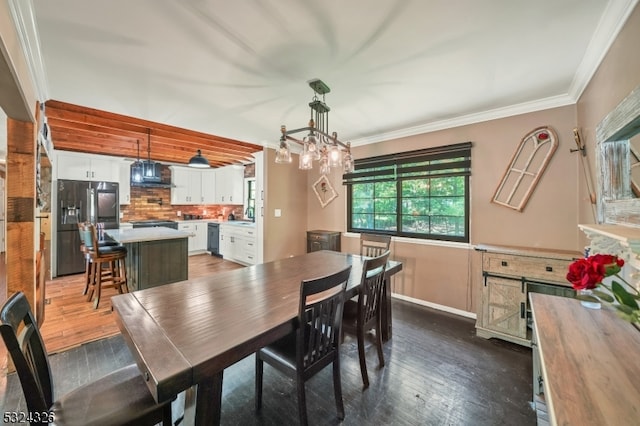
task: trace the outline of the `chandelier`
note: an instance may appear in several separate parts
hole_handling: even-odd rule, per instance
[[[314,159],[319,161],[320,174],[327,175],[332,168],[342,167],[344,173],[351,173],[354,169],[354,161],[350,151],[350,142],[344,143],[338,140],[336,131],[330,134],[328,129],[330,108],[325,103],[324,95],[330,92],[330,88],[318,78],[308,82],[314,93],[312,100],[309,104],[310,110],[310,119],[307,127],[289,130],[282,124],[280,142],[276,155],[275,163],[292,163],[289,140],[302,146],[302,151],[299,156],[299,169],[306,170],[312,169]],[[301,139],[290,136],[297,133],[308,133]],[[318,99],[318,95],[322,95],[322,100]]]

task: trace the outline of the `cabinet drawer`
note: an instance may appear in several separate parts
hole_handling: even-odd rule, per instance
[[[525,277],[531,280],[538,280],[555,282],[569,286],[566,277],[570,260],[543,258],[524,256],[518,256],[496,253],[486,253],[483,257],[483,268],[486,273],[493,274],[517,277]]]
[[[308,235],[308,239],[312,241],[328,242],[330,239],[330,235],[328,234],[321,234],[309,233]]]

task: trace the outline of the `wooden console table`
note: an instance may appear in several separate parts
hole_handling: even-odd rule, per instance
[[[539,394],[544,396],[541,400],[545,402],[550,424],[569,425],[640,425],[640,338],[640,330],[618,317],[614,311],[607,307],[597,310],[583,307],[578,300],[536,293],[529,293],[534,323],[534,334],[532,343],[534,362],[533,372],[534,402]]]

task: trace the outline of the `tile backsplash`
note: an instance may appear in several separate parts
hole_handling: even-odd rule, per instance
[[[185,214],[190,214],[196,216],[202,216],[203,219],[218,219],[219,214],[226,220],[229,214],[233,213],[236,219],[242,219],[243,215],[243,205],[171,205],[171,188],[156,188],[136,187],[132,186],[130,197],[131,201],[129,205],[123,205],[119,208],[122,214],[121,222],[150,219],[177,220],[182,220]],[[176,216],[179,210],[182,216]]]

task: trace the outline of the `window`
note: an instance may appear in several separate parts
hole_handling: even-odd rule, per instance
[[[471,142],[364,159],[356,160],[354,173],[344,175],[344,183],[347,187],[348,210],[347,230],[351,232],[362,232],[386,234],[418,238],[469,242],[469,181],[471,162]]]

